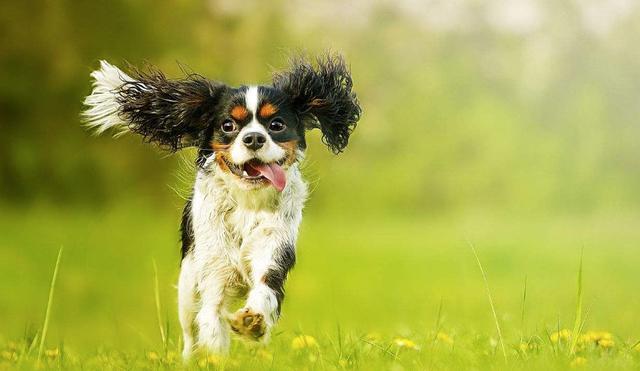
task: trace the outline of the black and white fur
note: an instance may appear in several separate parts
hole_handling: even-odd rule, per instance
[[[266,342],[279,316],[284,294],[284,282],[296,259],[296,242],[303,206],[309,192],[298,167],[306,149],[305,131],[314,128],[321,128],[324,143],[336,154],[344,149],[361,113],[352,85],[350,73],[341,57],[328,55],[313,65],[302,59],[294,60],[289,71],[275,74],[271,85],[232,87],[194,75],[172,81],[154,68],[144,72],[133,69],[131,76],[102,60],[100,69],[93,71],[94,89],[84,102],[88,107],[84,114],[86,124],[98,133],[111,130],[117,133],[133,132],[171,152],[190,146],[198,147],[196,179],[191,196],[185,205],[181,227],[182,239],[182,262],[178,287],[179,317],[183,331],[185,360],[197,348],[223,353],[228,350],[232,331],[246,338]],[[241,309],[230,314],[232,301],[247,298]]]

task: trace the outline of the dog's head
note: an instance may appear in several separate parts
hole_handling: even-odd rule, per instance
[[[323,141],[334,153],[339,153],[345,148],[360,116],[361,111],[355,94],[352,90],[352,79],[342,57],[329,55],[318,59],[315,66],[302,59],[294,60],[289,71],[274,74],[272,85],[232,87],[212,81],[195,74],[180,80],[169,80],[159,71],[152,69],[146,72],[134,70],[131,77],[108,63],[101,61],[101,69],[93,72],[94,89],[84,102],[89,107],[84,113],[88,125],[100,133],[111,128],[140,134],[147,140],[171,151],[191,146],[199,147],[198,165],[207,170],[216,167],[240,186],[250,189],[272,185],[281,192],[286,185],[286,170],[299,160],[306,147],[305,131],[315,128],[321,129]]]

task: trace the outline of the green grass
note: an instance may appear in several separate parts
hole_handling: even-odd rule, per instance
[[[640,259],[636,243],[640,240],[639,217],[623,216],[519,218],[470,214],[465,217],[437,219],[306,215],[298,244],[299,260],[288,282],[283,314],[270,345],[263,349],[235,340],[229,359],[200,356],[190,368],[233,369],[564,369],[573,366],[591,369],[637,369],[640,365],[640,323],[636,320],[640,303],[637,269]],[[179,358],[179,331],[175,306],[179,255],[176,229],[180,205],[167,209],[143,204],[133,207],[96,211],[41,209],[28,211],[7,209],[0,216],[0,365],[0,369],[32,369],[37,366],[58,369],[165,369],[182,368]],[[49,312],[48,289],[53,287],[52,273],[57,265],[58,274]],[[38,365],[39,341],[44,340],[43,360]],[[293,339],[302,335],[312,336],[316,344]],[[55,259],[62,245],[65,253],[58,266]],[[467,241],[473,244],[478,260],[469,248]],[[50,323],[44,325],[45,311]],[[489,297],[484,284],[491,288]]]

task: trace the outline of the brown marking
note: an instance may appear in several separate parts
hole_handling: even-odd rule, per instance
[[[218,142],[212,142],[211,144],[211,148],[212,148],[214,152],[225,152],[229,149],[231,145]]]
[[[230,148],[230,144],[225,144],[217,142],[211,142],[211,148],[213,149],[215,156],[214,160],[218,165],[222,171],[230,173],[231,171],[228,166],[225,160],[229,157],[228,149]]]
[[[278,110],[276,106],[270,103],[264,103],[259,110],[259,116],[262,118],[267,118],[275,114]]]
[[[229,173],[232,173],[228,166],[226,161],[225,160],[226,156],[226,152],[216,152],[215,155],[215,161],[222,171]]]
[[[285,150],[286,154],[285,160],[283,165],[287,167],[291,166],[296,160],[296,151],[298,148],[298,140],[290,140],[292,141],[282,142],[278,142],[277,144],[282,148]]]
[[[233,119],[237,121],[243,121],[246,119],[249,114],[249,112],[246,107],[239,105],[232,107],[230,114]]]

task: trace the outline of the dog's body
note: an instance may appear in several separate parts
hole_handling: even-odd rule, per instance
[[[133,78],[105,62],[93,73],[94,89],[84,102],[89,107],[85,113],[87,124],[100,133],[110,128],[141,134],[145,139],[174,151],[187,146],[199,147],[196,163],[197,171],[193,192],[184,209],[182,224],[182,263],[178,287],[179,315],[184,337],[183,357],[188,358],[195,346],[216,352],[224,352],[229,348],[231,330],[248,339],[267,341],[271,329],[278,319],[284,295],[284,282],[296,259],[295,246],[304,203],[307,197],[307,186],[299,170],[306,146],[305,131],[318,126],[322,130],[324,142],[336,153],[344,149],[361,111],[352,88],[351,78],[341,58],[331,56],[318,60],[317,68],[298,60],[289,72],[276,74],[272,85],[234,88],[193,75],[181,80],[167,80],[159,71],[137,72]],[[233,298],[245,298],[246,304],[233,314],[229,313]]]

